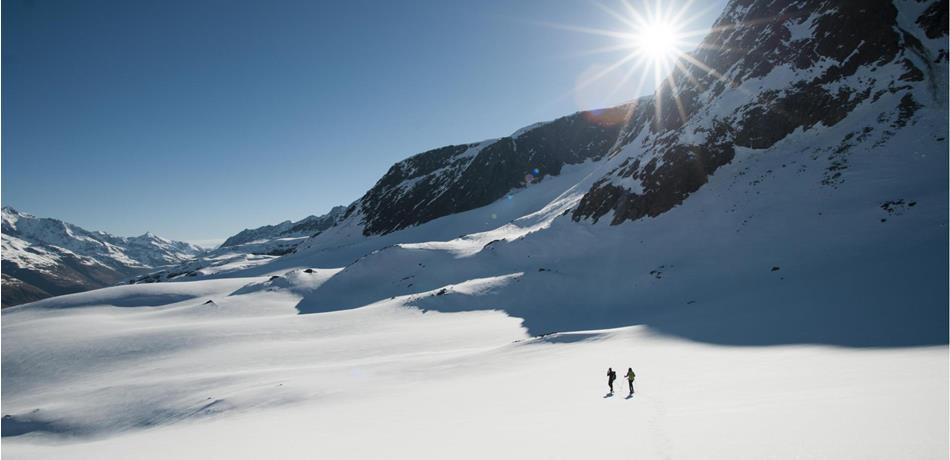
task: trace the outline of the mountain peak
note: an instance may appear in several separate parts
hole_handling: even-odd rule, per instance
[[[9,305],[9,299],[20,301],[37,300],[38,293],[48,296],[82,291],[114,284],[157,267],[184,262],[196,256],[202,250],[188,243],[167,240],[149,232],[137,237],[118,237],[102,231],[90,231],[57,219],[37,217],[3,206],[3,249],[4,275],[21,282],[4,285],[4,306]]]
[[[310,215],[296,222],[287,220],[275,225],[267,225],[251,229],[246,229],[226,239],[220,247],[230,247],[261,240],[272,239],[282,237],[298,237],[311,236],[335,225],[347,208],[344,206],[335,206],[328,213],[321,216]]]

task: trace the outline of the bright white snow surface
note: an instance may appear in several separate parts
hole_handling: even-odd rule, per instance
[[[365,238],[344,227],[325,232],[297,254],[199,281],[121,286],[49,299],[3,311],[3,449],[8,458],[594,458],[604,456],[647,458],[834,458],[838,459],[947,458],[948,354],[946,343],[946,149],[944,116],[932,114],[876,146],[857,145],[838,188],[821,185],[828,150],[859,125],[847,122],[792,135],[767,151],[743,151],[682,205],[660,216],[618,226],[572,222],[564,215],[605,166],[592,163],[572,167],[491,205],[381,237]],[[626,400],[622,376],[613,396],[606,397],[606,367],[623,374],[631,365],[637,373],[637,395]],[[880,203],[898,198],[906,203],[887,213]]]
[[[947,453],[947,348],[850,349],[802,345],[758,348],[713,346],[655,335],[642,326],[528,338],[517,320],[497,311],[441,313],[406,307],[406,298],[380,302],[359,309],[300,316],[293,307],[295,290],[312,289],[333,273],[291,274],[291,292],[260,290],[234,297],[227,294],[257,280],[239,279],[112,288],[96,291],[100,303],[146,289],[148,295],[190,297],[163,307],[29,308],[4,317],[4,412],[29,417],[60,436],[35,434],[3,438],[4,458],[140,459],[195,458],[592,458],[601,456],[647,458],[941,458]],[[607,365],[622,373],[632,365],[638,374],[635,397],[627,400],[624,379],[617,380],[615,395],[607,397],[605,375]]]
[[[899,99],[891,93],[860,105],[838,124],[796,131],[766,150],[743,149],[680,205],[659,216],[611,226],[609,213],[599,223],[571,221],[570,212],[593,183],[626,159],[652,155],[633,142],[614,157],[573,166],[487,206],[382,236],[363,237],[358,212],[283,257],[223,264],[193,281],[118,286],[9,308],[2,312],[3,446],[5,458],[129,459],[205,458],[723,458],[946,459],[948,454],[948,185],[946,67],[938,69],[939,92],[918,84],[914,98],[923,106],[903,129],[891,124]],[[613,396],[605,395],[607,366],[623,375],[629,366],[637,372],[637,395],[626,400],[622,376]]]

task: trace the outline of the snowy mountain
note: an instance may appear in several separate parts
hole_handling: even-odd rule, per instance
[[[449,146],[421,153],[396,164],[355,204],[349,207],[344,217],[359,220],[365,235],[382,234],[424,223],[436,218],[485,206],[503,197],[510,191],[536,182],[548,175],[558,175],[563,167],[602,158],[617,139],[626,106],[595,112],[582,112],[518,131],[512,136],[474,144]]]
[[[948,452],[948,240],[948,133],[947,2],[906,0],[856,2],[733,0],[690,61],[653,95],[617,108],[576,114],[525,128],[506,138],[431,150],[396,164],[333,226],[299,244],[293,253],[218,266],[191,281],[119,286],[17,306],[3,311],[3,447],[19,458],[313,457],[315,451],[327,457],[487,458],[585,458],[629,453],[639,458],[945,458]],[[606,392],[605,368],[637,370],[637,394],[627,398]]]
[[[168,240],[149,233],[134,237],[118,237],[100,231],[92,232],[59,220],[32,216],[4,206],[2,214],[3,307],[10,306],[51,296],[83,291],[111,285],[159,266],[179,263],[197,256],[203,249],[188,243]]]
[[[612,211],[612,223],[658,215],[677,205],[702,186],[719,167],[732,161],[740,149],[767,150],[793,134],[814,132],[821,127],[834,127],[866,106],[874,106],[878,116],[844,135],[834,150],[812,154],[826,158],[822,184],[833,188],[844,182],[852,150],[861,145],[881,145],[899,129],[910,123],[923,105],[940,97],[935,80],[946,61],[946,17],[934,17],[934,8],[900,12],[891,1],[863,2],[799,2],[753,2],[735,7],[712,27],[718,31],[706,39],[701,49],[659,89],[657,95],[635,107],[614,152],[610,171],[597,181],[572,214],[575,220],[588,218],[597,219]],[[740,29],[732,26],[737,23],[751,24]],[[779,24],[768,18],[785,18]]]
[[[269,225],[251,229],[246,229],[226,239],[220,247],[200,253],[195,257],[182,263],[165,267],[136,277],[131,283],[147,283],[169,281],[195,280],[204,277],[220,275],[267,263],[278,257],[292,253],[299,244],[336,224],[346,210],[342,205],[331,209],[327,214],[319,216],[309,216],[296,222],[286,221],[276,225]]]
[[[230,247],[257,241],[281,238],[296,238],[313,236],[333,226],[347,208],[343,206],[338,206],[331,209],[327,214],[319,216],[312,215],[298,221],[294,222],[288,220],[275,225],[269,225],[251,229],[246,229],[226,239],[220,247]]]
[[[843,141],[826,166],[825,185],[837,185],[859,135],[864,142],[882,142],[912,119],[924,100],[938,98],[937,73],[947,59],[945,8],[943,3],[909,2],[901,12],[888,0],[873,2],[733,2],[697,51],[651,96],[617,108],[579,113],[550,122],[531,125],[506,138],[431,150],[397,163],[345,214],[370,235],[382,234],[492,203],[511,191],[560,173],[562,166],[609,157],[607,170],[572,211],[573,219],[597,219],[612,211],[612,223],[662,214],[696,191],[717,168],[734,160],[737,149],[766,150],[796,131],[807,132],[817,126],[835,126],[864,102],[878,103],[884,97],[892,106]]]

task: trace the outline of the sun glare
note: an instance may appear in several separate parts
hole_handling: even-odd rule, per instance
[[[657,22],[641,26],[639,30],[635,32],[634,46],[637,51],[645,57],[655,60],[665,61],[675,59],[677,54],[681,52],[678,47],[677,38],[677,31],[673,25],[665,22]]]
[[[671,89],[675,99],[674,107],[683,117],[683,107],[676,95],[679,84],[676,75],[695,81],[694,73],[703,73],[723,78],[691,52],[694,48],[706,46],[698,40],[709,32],[709,27],[696,27],[696,21],[717,6],[715,1],[697,8],[693,0],[614,0],[612,7],[593,0],[593,4],[617,21],[620,27],[613,29],[603,29],[572,25],[545,23],[550,26],[566,30],[612,38],[614,43],[580,54],[585,55],[605,53],[617,56],[612,62],[592,64],[579,78],[573,92],[579,100],[582,93],[603,94],[601,105],[613,102],[618,94],[632,94],[636,97],[649,91],[651,84],[656,87],[667,84]],[[658,117],[664,109],[658,101],[655,107]],[[578,104],[584,109],[592,104]]]

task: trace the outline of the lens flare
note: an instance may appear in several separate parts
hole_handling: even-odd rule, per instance
[[[674,25],[663,22],[655,22],[641,27],[634,42],[638,52],[643,55],[654,60],[662,60],[675,59],[681,51],[678,47],[677,31]]]
[[[714,29],[704,26],[694,27],[694,23],[718,6],[716,2],[707,2],[701,6],[692,0],[643,0],[634,6],[630,0],[614,0],[620,7],[616,9],[594,2],[594,4],[620,23],[619,29],[602,29],[573,25],[543,23],[548,26],[570,31],[600,36],[613,41],[606,46],[579,54],[585,56],[596,54],[615,54],[619,56],[612,62],[591,64],[579,77],[573,89],[573,94],[582,110],[616,104],[621,99],[618,94],[629,94],[636,97],[650,93],[649,83],[658,88],[667,85],[672,89],[676,109],[684,116],[681,103],[678,99],[675,74],[680,74],[690,80],[696,80],[694,74],[709,74],[721,80],[726,79],[688,51],[706,46],[699,40],[713,30],[721,31],[736,26],[718,26]],[[658,119],[662,117],[663,106],[655,104]],[[602,120],[601,124],[612,124],[613,120]]]

